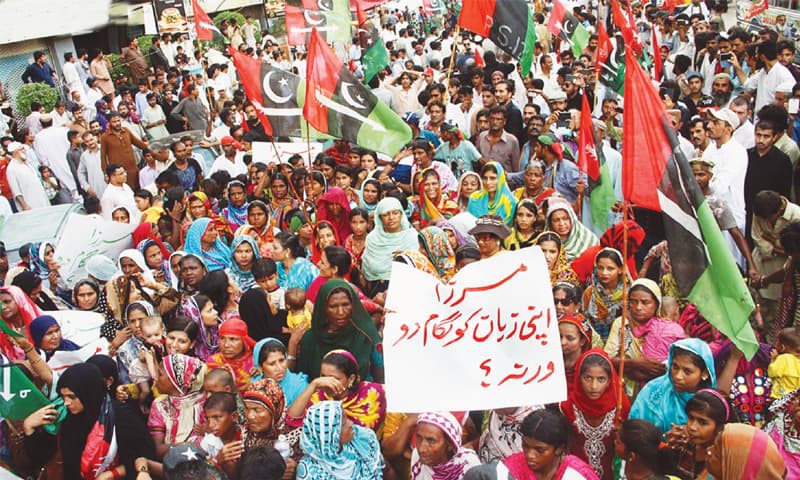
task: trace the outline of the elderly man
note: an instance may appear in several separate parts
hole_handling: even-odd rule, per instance
[[[16,205],[19,211],[23,211],[51,206],[51,204],[41,182],[39,175],[30,164],[26,163],[27,157],[26,149],[23,144],[16,142],[11,142],[6,149],[11,156],[11,160],[6,171],[7,179],[9,185]]]

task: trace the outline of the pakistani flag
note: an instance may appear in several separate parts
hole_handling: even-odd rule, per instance
[[[681,149],[675,132],[667,118],[664,106],[649,77],[637,62],[631,48],[626,51],[626,64],[624,125],[636,127],[623,129],[623,194],[627,200],[638,206],[662,213],[673,272],[679,291],[693,303],[707,320],[726,336],[750,359],[760,347],[749,321],[749,317],[754,308],[754,303],[706,200],[694,178],[692,171]]]
[[[532,13],[527,3],[523,0],[464,0],[459,17],[458,24],[463,28],[482,36],[487,37],[501,49],[520,61],[523,77],[529,74],[532,63],[536,36]]]
[[[577,58],[581,54],[584,48],[588,45],[591,34],[589,32],[573,14],[569,12],[564,4],[561,0],[555,0],[547,27],[549,32],[571,43],[573,53]]]
[[[408,125],[384,103],[380,102],[374,94],[349,71],[342,61],[329,47],[318,31],[314,30],[308,50],[307,73],[306,81],[307,89],[303,113],[309,124],[321,132],[356,144],[365,148],[393,156],[412,139],[412,133]]]

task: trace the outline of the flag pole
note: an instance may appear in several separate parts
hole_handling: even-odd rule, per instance
[[[445,94],[449,96],[449,89],[450,85],[451,75],[455,67],[456,61],[456,56],[457,40],[460,33],[460,27],[461,26],[457,25],[452,46],[447,78],[447,86]],[[449,97],[448,101],[452,100]]]
[[[624,377],[625,357],[625,332],[627,320],[628,302],[628,281],[629,275],[627,258],[628,254],[628,206],[627,201],[623,203],[623,249],[623,282],[622,301],[623,307],[621,313],[621,321],[619,334],[620,338],[619,355],[619,380],[617,400],[617,410],[616,419],[618,423],[622,421],[621,415],[622,409],[622,400],[625,393],[625,381]]]

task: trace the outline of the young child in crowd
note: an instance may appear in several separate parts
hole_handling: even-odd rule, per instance
[[[664,296],[662,300],[661,311],[661,317],[666,320],[677,323],[679,322],[681,312],[680,311],[680,307],[677,301],[674,297],[670,296]]]
[[[285,298],[286,290],[278,285],[277,265],[273,259],[263,258],[256,261],[253,266],[252,270],[256,283],[267,293],[267,297],[270,308],[273,315],[277,314],[279,310],[286,310],[286,305]]]
[[[775,344],[777,354],[769,365],[768,370],[768,375],[772,380],[771,398],[776,399],[780,398],[800,387],[800,332],[794,327],[788,327],[780,331],[777,337]]]
[[[166,353],[166,347],[163,322],[160,316],[149,316],[142,319],[141,326],[142,338],[148,350],[141,353],[139,358],[131,364],[129,371],[131,382],[137,385],[139,390],[139,403],[142,411],[146,411],[150,401],[151,386],[153,382],[157,377],[157,366],[161,359]]]
[[[312,310],[310,305],[306,298],[306,293],[303,289],[297,288],[291,288],[285,291],[285,304],[288,310],[287,319],[287,325],[290,330],[299,327],[311,328]]]
[[[52,173],[49,167],[43,165],[39,167],[41,182],[47,196],[51,203],[58,197],[61,187],[59,182]]]

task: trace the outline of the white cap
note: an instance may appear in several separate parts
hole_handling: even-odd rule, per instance
[[[728,108],[724,108],[717,110],[709,109],[708,113],[712,115],[716,118],[723,121],[727,122],[734,130],[738,128],[740,124],[739,118],[735,112]]]
[[[24,145],[21,143],[15,141],[10,143],[9,143],[6,149],[9,154],[14,154],[15,152],[24,148]]]

